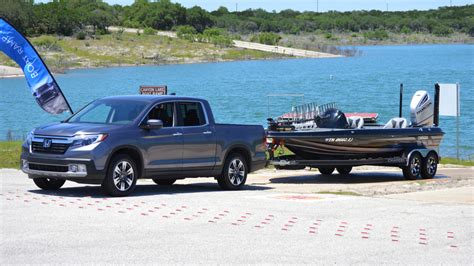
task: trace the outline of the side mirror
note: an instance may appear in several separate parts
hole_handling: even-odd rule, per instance
[[[151,130],[152,129],[161,129],[163,126],[163,121],[158,119],[149,119],[146,123],[146,124],[142,126],[142,128]]]

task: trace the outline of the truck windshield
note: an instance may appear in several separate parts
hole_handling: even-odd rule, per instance
[[[128,124],[134,121],[147,104],[146,102],[136,101],[98,100],[91,103],[81,110],[69,118],[66,122],[73,123],[89,123],[112,124]]]

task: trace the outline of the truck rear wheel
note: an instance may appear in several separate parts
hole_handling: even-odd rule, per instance
[[[61,188],[64,185],[65,181],[65,180],[58,179],[52,178],[33,178],[34,183],[40,188],[44,190],[57,190]]]
[[[138,176],[138,171],[135,162],[131,158],[131,157],[125,154],[120,154],[113,157],[108,167],[107,174],[102,183],[102,188],[107,195],[114,196],[126,196],[130,194],[135,188]]]
[[[428,153],[428,154],[423,160],[422,162],[421,173],[422,178],[426,179],[430,179],[434,177],[435,176],[437,171],[437,167],[439,160],[437,154],[432,151]]]
[[[152,179],[154,180],[152,181],[158,185],[165,186],[169,186],[173,185],[176,181],[176,179],[162,179],[154,178],[156,179]]]
[[[218,183],[221,188],[227,190],[236,190],[241,189],[244,185],[246,181],[248,170],[247,164],[245,158],[241,155],[237,153],[232,153],[234,154],[229,155],[225,162],[222,174],[217,178]]]
[[[336,167],[319,167],[318,169],[321,174],[324,175],[330,175],[334,172],[335,168]]]
[[[406,180],[415,180],[420,177],[421,173],[422,165],[422,159],[421,155],[417,152],[410,157],[408,162],[408,166],[403,167],[403,174]]]

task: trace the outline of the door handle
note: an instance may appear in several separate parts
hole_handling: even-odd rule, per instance
[[[212,134],[212,131],[206,131],[204,132],[202,133],[204,134]]]
[[[171,135],[175,136],[179,136],[184,135],[182,133],[178,132]]]

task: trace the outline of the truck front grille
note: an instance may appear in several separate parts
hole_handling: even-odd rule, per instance
[[[51,143],[51,146],[47,148],[44,147],[42,142],[32,142],[32,151],[34,152],[43,153],[60,154],[64,154],[68,148],[69,148],[70,144],[56,143]]]
[[[29,163],[29,169],[34,170],[44,171],[57,172],[68,172],[68,166],[51,165],[37,164],[33,163]]]

